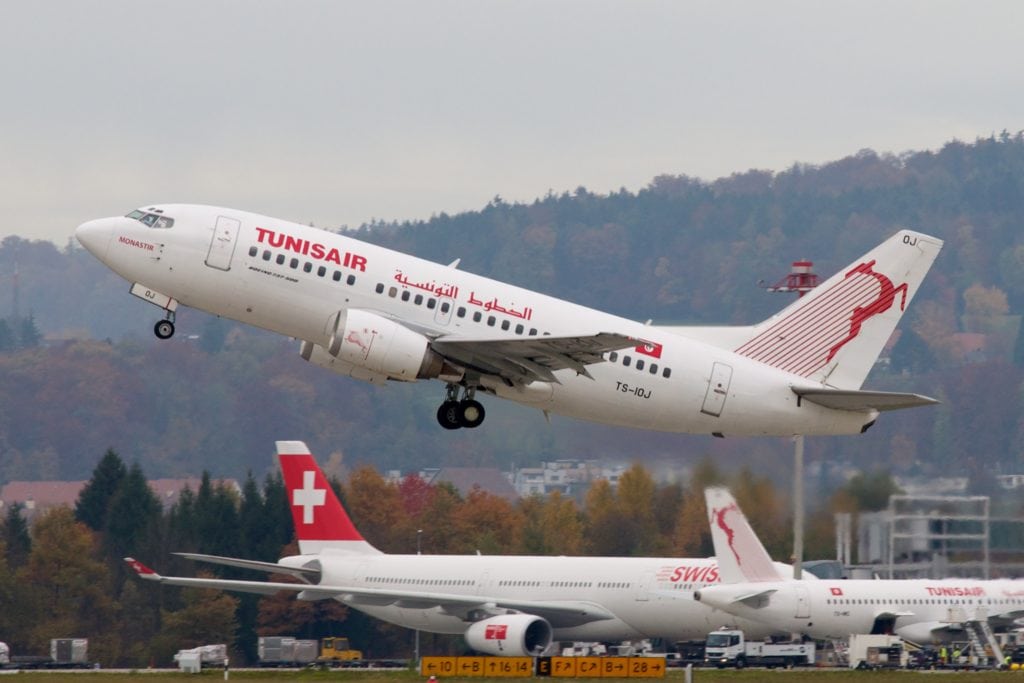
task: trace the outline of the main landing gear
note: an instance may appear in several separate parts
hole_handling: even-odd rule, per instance
[[[154,327],[154,333],[156,337],[162,340],[166,340],[173,336],[175,329],[174,321],[175,315],[173,311],[168,311],[166,315],[166,319],[157,322]]]
[[[462,428],[475,428],[483,422],[485,415],[485,411],[482,404],[474,400],[475,388],[466,386],[462,400],[458,400],[459,384],[449,383],[446,386],[446,399],[437,410],[437,419],[440,425],[446,429],[452,430]]]

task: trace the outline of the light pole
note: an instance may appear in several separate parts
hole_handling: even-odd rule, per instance
[[[420,660],[420,632],[418,628],[414,632],[415,636],[414,647],[414,659],[417,666],[418,667]],[[421,555],[421,549],[422,529],[417,529],[417,555]]]

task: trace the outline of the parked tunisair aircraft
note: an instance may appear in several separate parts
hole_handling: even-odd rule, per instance
[[[756,634],[767,635],[774,629],[736,618],[693,601],[693,591],[718,581],[714,559],[385,554],[372,546],[357,531],[303,441],[280,441],[276,443],[301,555],[285,557],[274,563],[187,553],[180,554],[195,560],[295,577],[303,583],[284,583],[161,576],[133,558],[125,558],[141,578],[175,585],[269,594],[284,590],[296,592],[299,600],[334,599],[377,618],[405,627],[436,633],[462,634],[473,649],[487,654],[513,656],[539,654],[554,641],[619,641],[662,637],[670,641],[703,639],[709,631],[730,623]]]
[[[650,326],[458,270],[457,262],[441,265],[300,224],[224,208],[190,205],[160,205],[82,224],[75,233],[79,241],[101,261],[132,284],[130,292],[165,310],[154,331],[161,340],[172,336],[179,303],[302,340],[300,357],[319,366],[366,381],[438,379],[446,383],[445,398],[436,415],[444,428],[476,427],[484,420],[484,409],[475,396],[481,391],[551,412],[602,423],[663,431],[729,435],[853,434],[866,430],[882,411],[935,403],[917,394],[860,391],[861,385],[941,248],[941,240],[912,231],[901,231],[775,316],[754,326],[726,327]]]
[[[923,643],[947,640],[964,640],[964,628],[973,624],[1007,627],[1024,615],[1024,581],[959,579],[937,580],[847,580],[793,581],[775,565],[729,492],[720,488],[706,489],[707,504],[721,584],[700,589],[694,597],[702,603],[786,632],[803,634],[816,639],[841,639],[853,634],[873,634],[894,633],[912,641]]]

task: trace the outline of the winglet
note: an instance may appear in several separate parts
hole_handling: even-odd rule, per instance
[[[314,554],[326,549],[337,551],[367,554],[380,554],[378,550],[365,541],[354,525],[304,442],[300,441],[277,441],[276,446],[301,554]]]
[[[723,583],[778,581],[783,578],[729,491],[724,488],[712,487],[705,490],[706,501],[715,553],[719,568],[719,575]]]
[[[158,580],[162,577],[152,569],[145,565],[141,562],[131,557],[125,557],[124,560],[139,577],[148,580]]]

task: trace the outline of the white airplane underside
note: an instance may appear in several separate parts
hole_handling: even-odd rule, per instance
[[[646,325],[459,270],[306,226],[230,209],[191,205],[164,205],[82,224],[75,232],[81,244],[132,285],[131,292],[165,310],[154,331],[162,339],[173,335],[176,308],[181,304],[299,339],[301,358],[338,373],[374,383],[436,379],[446,383],[445,396],[436,416],[443,428],[475,428],[484,420],[484,408],[475,395],[480,391],[553,413],[602,423],[662,431],[730,435],[854,434],[866,430],[883,411],[934,403],[933,399],[913,394],[863,391],[860,387],[938,253],[942,241],[919,233],[902,231],[772,318],[754,326],[729,328],[665,327]]]

